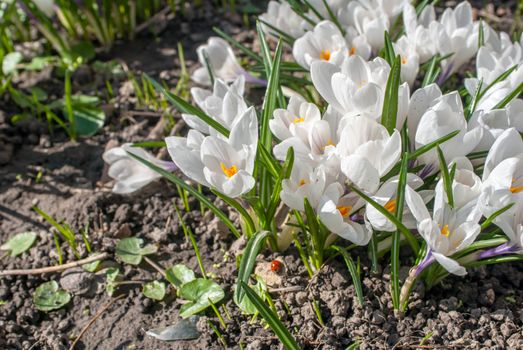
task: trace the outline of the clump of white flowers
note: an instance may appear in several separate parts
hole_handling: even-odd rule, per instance
[[[308,1],[308,6],[298,7],[295,2],[271,1],[258,27],[260,37],[281,38],[273,57],[264,44],[260,55],[251,53],[253,75],[240,65],[227,41],[213,37],[197,51],[203,66],[194,72],[193,80],[204,85],[214,82],[212,90],[194,88],[191,92],[198,109],[178,99],[176,103],[189,127],[187,137],[175,136],[165,139],[171,159],[186,177],[208,188],[240,212],[249,237],[261,231],[270,233],[271,248],[278,249],[278,242],[295,240],[310,274],[321,267],[324,257],[348,241],[350,248],[371,244],[371,262],[390,251],[392,264],[392,291],[394,308],[406,309],[410,287],[419,276],[432,286],[448,274],[465,275],[468,267],[486,263],[523,259],[523,111],[523,39],[513,42],[506,33],[497,33],[485,22],[476,20],[468,1],[449,8],[438,18],[432,5],[415,8],[406,0]],[[398,287],[399,250],[404,242],[418,261],[400,291]],[[268,85],[261,110],[254,109],[245,98],[245,84]],[[281,50],[292,53],[295,62],[281,62]]]

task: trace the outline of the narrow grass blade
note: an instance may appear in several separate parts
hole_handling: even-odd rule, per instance
[[[452,181],[446,160],[440,147],[438,145],[437,150],[441,174],[441,176],[443,180],[445,191],[447,195],[448,204],[452,207],[454,206],[453,192],[452,185]]]
[[[247,236],[250,237],[256,230],[256,228],[252,218],[242,204],[241,204],[233,198],[231,198],[214,190],[211,191],[229,205],[237,210],[242,217],[244,221],[247,226],[247,231],[248,229]]]
[[[391,135],[396,127],[398,106],[398,96],[399,88],[401,81],[400,77],[401,71],[401,60],[399,54],[395,59],[392,64],[391,71],[387,82],[384,101],[382,114],[381,119],[381,124],[385,126],[389,132]]]
[[[204,205],[208,208],[227,226],[236,237],[241,237],[241,234],[230,220],[227,215],[211,202],[207,197],[191,186],[187,184],[181,179],[175,175],[138,156],[131,153],[127,153],[132,157],[140,162],[149,168],[158,173],[171,182],[179,186],[188,192],[192,195]]]
[[[484,96],[486,92],[490,90],[490,88],[499,82],[504,80],[519,66],[516,64],[508,69],[504,72],[502,73],[495,79],[482,91],[481,92],[478,98],[480,101],[483,96]]]
[[[363,289],[362,291],[361,277],[355,264],[352,258],[345,248],[339,246],[333,245],[332,248],[341,254],[344,259],[352,279],[358,299],[360,306],[363,306],[364,302]]]
[[[272,232],[266,231],[259,231],[250,238],[243,252],[238,273],[236,289],[234,295],[234,301],[238,306],[241,302],[241,301],[244,296],[244,289],[241,287],[242,283],[247,284],[252,273],[257,255],[258,255],[266,240]]]
[[[391,259],[391,290],[393,305],[395,310],[399,310],[400,306],[400,294],[401,290],[399,278],[400,260],[401,233],[399,229],[394,232],[392,236]],[[402,158],[397,191],[395,216],[397,220],[401,222],[403,218],[403,213],[405,198],[405,192],[407,184],[408,162],[408,154],[406,151]]]
[[[489,216],[481,225],[481,230],[483,231],[488,228],[489,225],[500,215],[507,211],[514,206],[515,203],[510,203],[510,204],[498,210]]]
[[[428,144],[421,147],[414,152],[409,154],[409,160],[413,160],[422,155],[430,151],[434,148],[443,143],[451,139],[457,135],[459,134],[460,130],[456,130]]]
[[[164,95],[166,99],[170,102],[179,110],[184,113],[195,115],[207,124],[212,127],[223,135],[227,137],[229,136],[230,132],[229,130],[215,120],[210,117],[206,114],[200,109],[190,104],[181,98],[173,94],[168,91],[160,84],[155,80],[149,76],[145,75],[146,79],[152,84],[157,91]]]
[[[396,60],[396,56],[395,52],[390,35],[388,31],[384,31],[384,38],[385,46],[383,50],[384,50],[384,58],[392,68]],[[391,73],[392,75],[392,71],[391,69]]]
[[[253,51],[249,49],[239,42],[218,28],[217,27],[213,27],[213,31],[225,40],[251,58],[260,63],[262,63],[262,59],[258,54]]]
[[[165,141],[143,141],[141,142],[136,142],[132,144],[132,147],[147,148],[162,148],[166,146],[166,145]]]
[[[362,198],[371,205],[389,220],[398,228],[405,237],[416,255],[419,250],[419,245],[417,240],[412,234],[408,228],[400,221],[386,209],[363,192],[357,188],[353,186],[349,186],[351,190],[355,192]]]
[[[501,109],[503,108],[515,98],[517,98],[523,91],[523,83],[521,83],[518,87],[507,96],[494,107],[493,109]]]
[[[300,350],[300,348],[296,341],[292,335],[281,322],[278,317],[263,301],[246,283],[242,281],[239,287],[243,290],[245,294],[256,308],[260,314],[271,328],[279,339],[284,347],[288,350]]]
[[[294,152],[292,147],[287,150],[286,160],[283,165],[282,170],[279,175],[274,185],[270,203],[269,207],[267,210],[267,220],[272,220],[275,214],[277,209],[280,202],[280,193],[282,188],[282,184],[283,180],[288,179],[290,176],[294,162]]]

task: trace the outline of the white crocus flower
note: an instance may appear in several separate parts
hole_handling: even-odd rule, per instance
[[[108,175],[116,181],[112,190],[114,193],[125,194],[130,194],[142,188],[161,177],[161,175],[132,157],[128,154],[133,154],[150,162],[157,166],[169,171],[174,171],[177,167],[171,162],[159,160],[142,148],[133,147],[128,143],[120,147],[116,147],[106,151],[103,155],[103,159],[109,166]]]
[[[379,5],[355,1],[351,1],[344,9],[340,10],[340,19],[344,25],[354,26],[360,35],[364,35],[375,53],[384,46],[384,32],[389,29],[390,22],[389,17],[383,10],[379,8]]]
[[[191,89],[191,94],[195,102],[202,111],[225,127],[229,129],[235,121],[237,117],[243,114],[247,108],[247,106],[243,99],[245,78],[240,75],[232,84],[228,85],[218,78],[214,83],[213,91],[196,87]],[[182,113],[182,117],[189,126],[205,134],[209,134],[214,131],[210,126],[198,117],[193,115]]]
[[[359,188],[372,194],[376,192],[380,183],[380,178],[390,171],[400,158],[401,154],[401,138],[399,133],[396,129],[391,136],[385,127],[377,122],[362,116],[357,116],[353,117],[348,117],[343,120],[343,127],[339,144],[337,146],[337,151],[341,160],[341,171],[347,178],[351,182]]]
[[[450,273],[458,275],[466,275],[466,269],[450,256],[466,248],[472,244],[481,231],[481,227],[478,223],[480,217],[476,212],[476,203],[473,201],[467,205],[458,209],[451,208],[443,201],[436,201],[434,207],[432,218],[422,198],[414,189],[407,185],[405,195],[406,202],[417,222],[417,227],[420,234],[427,243],[429,250],[428,255],[431,259],[435,259],[441,266]]]
[[[296,96],[291,96],[288,105],[286,109],[276,109],[273,114],[273,118],[269,122],[269,126],[273,134],[281,141],[285,140],[294,136],[298,136],[302,139],[306,140],[311,123],[322,118],[319,109],[315,104],[306,102],[302,97]]]
[[[431,30],[429,29],[430,25],[434,25],[436,16],[435,15],[435,10],[433,5],[427,5],[420,14],[419,18],[417,17],[415,8],[411,4],[406,4],[404,8],[403,17],[403,21],[404,23],[406,36],[411,44],[415,49],[419,56],[420,63],[424,63],[434,57],[437,52],[436,42],[431,36]]]
[[[393,215],[396,213],[397,205],[397,198],[398,178],[397,176],[386,181],[372,197],[374,201],[381,205]],[[396,231],[397,227],[373,206],[367,203],[365,210],[367,219],[374,229],[381,231],[385,231],[389,232]],[[403,216],[401,221],[408,229],[416,229],[416,222],[406,205],[403,210]],[[417,176],[409,173],[407,177],[407,184],[413,188],[416,189],[423,185],[423,180]],[[433,191],[429,190],[419,192],[423,199],[424,203],[428,203],[433,197]]]
[[[47,16],[50,17],[54,15],[55,10],[54,8],[55,4],[54,0],[33,0],[34,3],[38,8],[41,11]]]
[[[296,126],[290,125],[292,130],[292,137],[286,139],[274,147],[273,151],[276,158],[281,161],[285,160],[288,149],[292,147],[294,151],[295,157],[302,161],[308,162],[314,166],[322,163],[330,169],[328,172],[334,174],[338,173],[331,168],[336,168],[337,160],[334,153],[339,140],[341,127],[342,117],[339,113],[329,106],[326,111],[322,119],[319,119],[313,107],[301,104],[309,114],[308,118]]]
[[[478,102],[475,110],[485,110],[487,111],[492,109],[515,90],[523,83],[523,66],[519,66],[505,79],[495,84],[486,91]],[[466,80],[465,85],[469,94],[474,95],[478,86],[475,84],[480,82],[477,80]]]
[[[442,61],[442,75],[439,79],[444,80],[449,76],[460,69],[466,63],[476,54],[478,47],[478,39],[479,25],[473,21],[471,4],[466,1],[460,3],[455,9],[447,8],[444,12],[440,20],[435,25],[431,27],[433,38],[437,40],[438,51],[442,57],[451,54],[453,55]]]
[[[366,36],[362,34],[359,34],[355,28],[351,26],[346,29],[346,33],[345,38],[347,45],[348,55],[351,56],[356,55],[361,56],[364,60],[368,60],[370,58],[372,51],[371,47],[367,40]]]
[[[499,110],[484,111],[482,110],[474,112],[468,123],[469,129],[472,129],[478,126],[483,129],[483,136],[479,144],[475,147],[474,152],[484,151],[489,150],[495,141],[504,131],[510,127],[510,122],[508,113],[506,109],[497,109]]]
[[[194,71],[191,77],[194,82],[208,86],[212,84],[209,74],[209,68],[212,72],[214,77],[222,80],[227,83],[233,82],[240,76],[244,76],[246,82],[266,85],[265,81],[255,78],[243,69],[237,61],[236,57],[230,45],[224,39],[217,37],[209,37],[207,44],[201,45],[197,48],[197,53],[199,61],[202,66]],[[209,62],[210,67],[207,67],[206,55]]]
[[[293,10],[288,2],[270,1],[267,8],[267,12],[258,17],[272,26],[294,38],[298,38],[302,36],[309,27],[307,23],[297,14]],[[279,34],[275,33],[271,28],[263,24],[265,32],[277,38],[279,37]]]
[[[308,70],[312,63],[318,61],[334,62],[339,64],[347,52],[346,43],[341,32],[335,24],[326,20],[317,24],[312,31],[306,33],[295,41],[293,47],[293,55],[297,63]]]
[[[318,214],[322,222],[329,230],[343,238],[348,240],[358,245],[366,245],[370,241],[372,234],[372,230],[368,227],[357,222],[353,219],[352,215],[356,213],[359,209],[363,207],[364,203],[357,194],[351,193],[344,195],[343,186],[338,183],[333,183],[327,187],[324,194],[321,199],[318,208]]]
[[[440,97],[442,96],[442,92],[437,84],[431,84],[415,91],[412,95],[410,99],[407,115],[407,123],[411,145],[414,145],[417,129],[422,116],[423,116],[428,109],[438,102]]]
[[[309,4],[317,11],[319,12],[322,17],[326,19],[330,17],[329,9],[335,16],[339,18],[340,16],[340,11],[344,9],[352,0],[326,0],[327,5],[329,8],[328,10],[325,5],[324,0],[309,0]],[[310,10],[310,18],[317,18],[317,16]]]
[[[375,120],[380,120],[383,107],[384,96],[388,77],[390,72],[390,67],[386,61],[380,58],[376,58],[372,61],[366,62],[359,56],[346,57],[340,67],[327,62],[315,62],[311,67],[311,77],[314,85],[322,97],[340,113],[350,115],[362,115]],[[405,83],[400,86],[399,93],[397,127],[401,128],[406,117],[409,97],[409,85]]]
[[[396,55],[400,55],[401,65],[401,81],[406,82],[412,87],[419,71],[420,61],[419,55],[414,47],[406,36],[402,36],[397,42],[393,44]]]
[[[254,108],[250,107],[233,125],[228,139],[210,135],[202,139],[196,138],[192,140],[176,137],[166,137],[167,148],[173,160],[183,173],[190,178],[206,186],[213,188],[229,197],[236,198],[252,189],[256,182],[252,176],[258,139],[258,130],[257,117]],[[198,146],[190,141],[201,140],[198,158]]]
[[[308,163],[304,162],[294,162],[290,177],[290,178],[282,181],[282,189],[280,195],[282,202],[290,208],[295,210],[304,211],[304,200],[307,198],[312,207],[316,208],[325,189],[326,183],[326,175],[324,167],[320,166],[315,168]]]
[[[512,196],[507,196],[505,190],[495,190],[492,186],[485,189],[484,194],[480,200],[482,208],[483,214],[487,217],[510,204],[514,205],[506,211],[496,217],[493,222],[508,236],[509,242],[492,249],[482,252],[479,257],[481,259],[503,254],[512,253],[523,253],[523,193],[519,193]]]
[[[515,157],[523,153],[523,141],[518,131],[514,128],[511,128],[504,131],[496,140],[490,149],[484,164],[484,167],[482,180],[486,182],[493,170],[502,162],[506,159]]]
[[[464,115],[463,108],[459,93],[453,92],[443,96],[437,102],[424,113],[420,120],[416,131],[415,140],[415,147],[417,149],[449,134],[455,131],[460,130],[456,136],[440,145],[448,163],[457,157],[466,155],[472,151],[478,144],[482,137],[483,129],[478,126],[469,131],[467,128],[467,123]],[[438,160],[437,152],[434,149],[418,157],[420,163],[430,167],[437,168]]]

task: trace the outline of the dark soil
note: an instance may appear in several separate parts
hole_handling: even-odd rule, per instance
[[[146,139],[157,131],[159,119],[152,117],[121,118],[125,111],[134,109],[133,95],[121,94],[107,126],[96,137],[71,143],[59,131],[50,137],[46,126],[34,120],[15,127],[7,123],[15,107],[6,106],[0,116],[0,243],[16,233],[30,230],[39,234],[36,245],[18,258],[0,257],[0,269],[31,268],[56,265],[58,259],[50,227],[31,208],[36,205],[56,219],[64,220],[76,231],[90,224],[90,241],[94,250],[113,253],[118,238],[137,236],[160,247],[153,260],[165,268],[181,262],[198,272],[198,267],[192,246],[185,238],[174,207],[183,208],[174,187],[163,181],[151,185],[134,196],[120,196],[111,193],[101,155],[108,145]],[[281,319],[293,332],[304,349],[344,349],[359,340],[361,349],[404,349],[427,348],[458,349],[523,349],[523,265],[510,264],[470,270],[465,278],[451,277],[429,291],[418,285],[413,293],[407,314],[399,320],[392,313],[387,262],[377,275],[372,275],[362,261],[365,304],[360,307],[346,267],[341,260],[330,261],[311,281],[293,249],[284,254],[260,255],[258,269],[266,269],[272,259],[281,258],[285,267],[281,273],[270,272],[276,291],[271,294]],[[223,348],[280,349],[278,340],[262,321],[241,315],[231,299],[237,271],[236,256],[243,246],[207,212],[202,216],[197,201],[190,199],[191,212],[184,214],[184,221],[193,228],[206,268],[226,292],[225,306],[232,317],[226,319],[227,329],[221,329],[216,317],[209,312],[199,318],[200,338],[193,341],[163,342],[146,335],[147,330],[177,323],[180,304],[172,290],[163,302],[155,302],[143,296],[139,284],[122,286],[115,295],[124,294],[124,298],[115,302],[88,330],[77,345],[77,349],[219,349]],[[59,274],[0,278],[0,299],[7,303],[0,306],[0,349],[67,349],[90,319],[111,299],[104,290],[104,270],[94,275],[75,269]],[[159,35],[144,34],[132,43],[120,43],[102,58],[123,60],[133,70],[143,71],[176,84],[179,74],[176,45],[179,40],[183,43],[189,69],[195,66],[195,48],[206,40],[214,24],[249,45],[255,38],[254,30],[244,30],[240,18],[226,18],[210,7],[187,14],[189,18],[171,21]],[[37,311],[32,302],[32,294],[37,286],[48,280],[57,280],[75,296],[65,308],[48,313]],[[125,280],[150,281],[162,277],[144,262],[137,268],[107,260],[105,266],[119,266]],[[208,319],[221,330],[225,344],[220,341],[208,324]],[[312,306],[314,300],[320,304],[321,320],[317,317]],[[75,256],[65,247],[64,261],[73,261]],[[86,69],[86,79],[93,79],[92,72]],[[227,211],[225,204],[215,202]],[[231,219],[236,220],[236,214],[231,212]]]

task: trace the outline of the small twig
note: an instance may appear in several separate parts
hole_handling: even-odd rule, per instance
[[[135,34],[139,33],[144,30],[148,27],[153,23],[159,20],[168,15],[171,9],[169,6],[165,7],[165,8],[158,12],[152,17],[146,21],[136,27],[134,31]]]
[[[294,292],[301,291],[304,289],[303,286],[291,286],[289,287],[278,288],[270,289],[269,287],[268,291],[271,293],[275,293]]]
[[[163,113],[159,112],[149,111],[129,110],[122,113],[125,116],[130,116],[130,117],[134,116],[153,117],[161,117]]]
[[[116,301],[124,297],[126,295],[122,294],[111,300],[100,309],[81,331],[80,333],[73,342],[69,349],[70,350],[74,350],[75,347],[77,343],[82,337],[94,322]]]
[[[65,264],[41,268],[31,269],[24,269],[6,270],[0,271],[0,277],[4,276],[19,275],[32,275],[43,274],[47,273],[60,272],[70,268],[81,266],[95,261],[103,260],[109,257],[109,253],[103,253],[95,255],[83,259]]]
[[[155,269],[165,278],[166,278],[166,274],[164,269],[163,269],[153,261],[149,258],[147,256],[143,256],[144,260]]]

